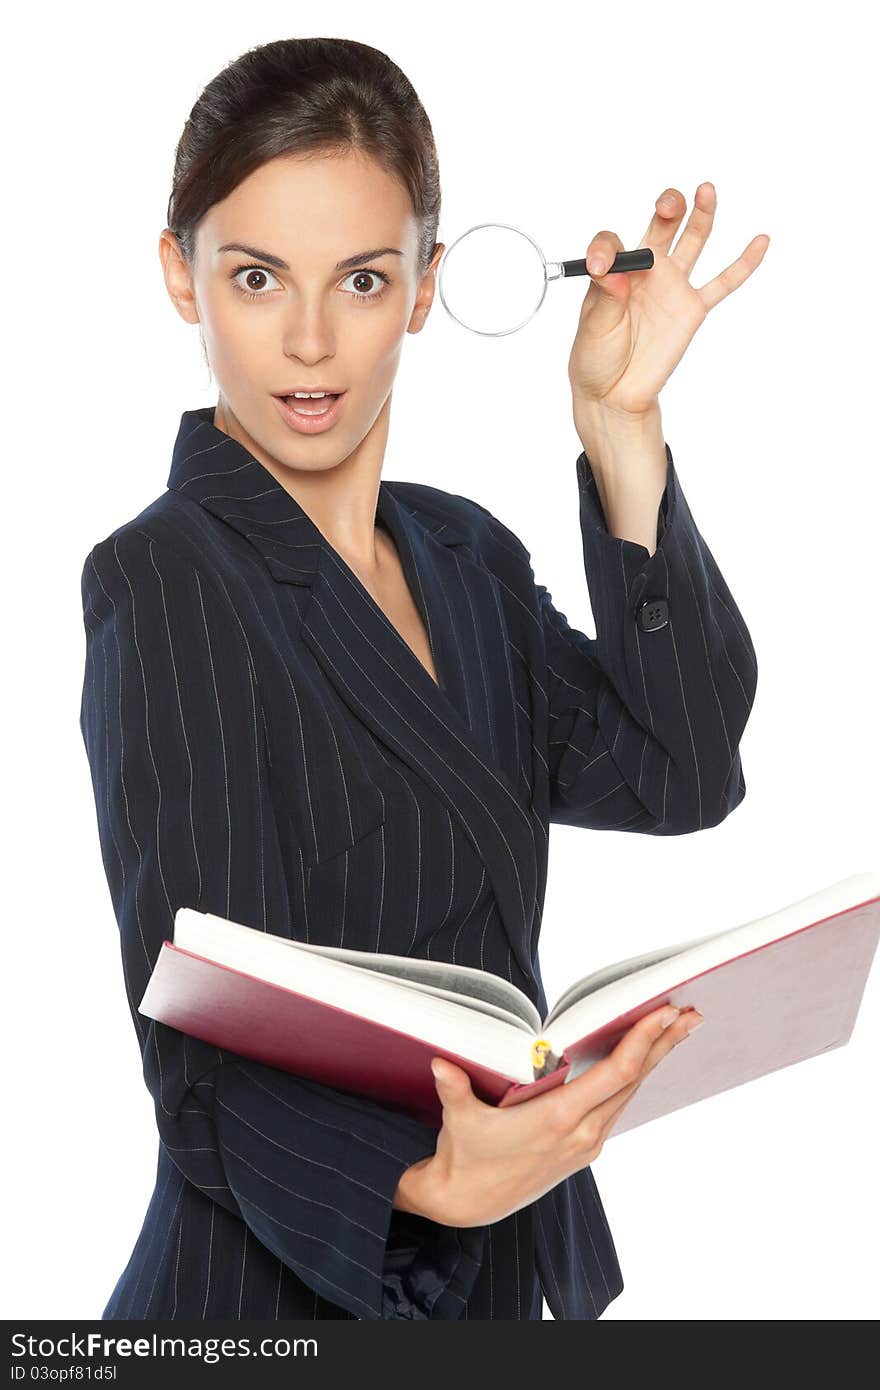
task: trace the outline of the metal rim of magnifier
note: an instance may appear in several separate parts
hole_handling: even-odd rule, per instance
[[[520,228],[508,224],[493,221],[473,226],[461,234],[446,248],[439,271],[438,280],[438,292],[445,309],[455,321],[468,330],[483,336],[505,336],[510,333],[517,331],[532,319],[540,307],[546,294],[548,282],[547,263],[542,250],[531,236]],[[495,332],[475,328],[461,320],[450,308],[443,292],[443,277],[447,259],[451,251],[461,240],[472,232],[487,227],[500,227],[512,230],[524,237],[533,245],[539,256],[544,270],[544,286],[539,300],[529,315],[511,328]]]

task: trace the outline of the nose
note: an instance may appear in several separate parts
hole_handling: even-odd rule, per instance
[[[333,354],[335,347],[335,331],[329,306],[316,299],[308,301],[304,298],[291,308],[284,330],[284,352],[289,357],[295,357],[306,363],[313,363]]]

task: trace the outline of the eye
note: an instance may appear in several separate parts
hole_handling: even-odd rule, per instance
[[[376,301],[384,295],[386,287],[391,284],[391,278],[384,272],[378,269],[362,268],[352,272],[346,276],[346,280],[354,279],[360,281],[362,288],[364,279],[382,282],[382,287],[366,294],[361,287],[353,292],[353,298],[358,301]]]
[[[248,271],[248,279],[251,283],[256,278],[269,276],[272,280],[276,278],[273,273],[264,267],[257,265],[245,265],[237,269],[231,277],[238,290],[247,298],[252,300],[262,297],[266,297],[266,293],[260,291],[259,286],[256,292],[246,288],[238,281],[238,276]]]

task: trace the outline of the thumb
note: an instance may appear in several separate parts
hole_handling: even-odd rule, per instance
[[[474,1098],[470,1078],[466,1071],[445,1059],[433,1058],[431,1064],[431,1069],[435,1079],[435,1086],[437,1093],[444,1105],[459,1103],[468,1098]]]
[[[591,330],[596,333],[604,333],[618,326],[626,312],[631,292],[631,274],[627,272],[608,272],[601,275],[591,276],[591,282],[582,307],[582,318],[589,317]]]
[[[591,321],[591,331],[603,333],[614,329],[622,319],[627,307],[631,290],[629,272],[612,272],[610,268],[618,252],[625,250],[621,239],[614,232],[606,232],[597,236],[587,249],[586,260],[590,275],[590,284],[582,306],[582,317],[589,317]],[[602,273],[595,271],[596,257],[600,257],[603,263]]]

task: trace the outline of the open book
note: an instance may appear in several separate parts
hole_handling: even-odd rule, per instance
[[[142,1014],[234,1053],[369,1098],[439,1128],[443,1113],[429,1066],[432,1056],[444,1056],[468,1072],[476,1096],[500,1107],[518,1103],[577,1076],[607,1055],[632,1023],[667,1002],[700,1010],[706,1022],[683,1047],[676,1047],[642,1082],[610,1136],[849,1041],[880,934],[880,873],[863,873],[850,876],[763,918],[611,964],[571,984],[543,1019],[524,992],[497,974],[451,963],[305,943],[271,934],[184,906],[175,913],[173,942],[165,940],[138,1009]]]

